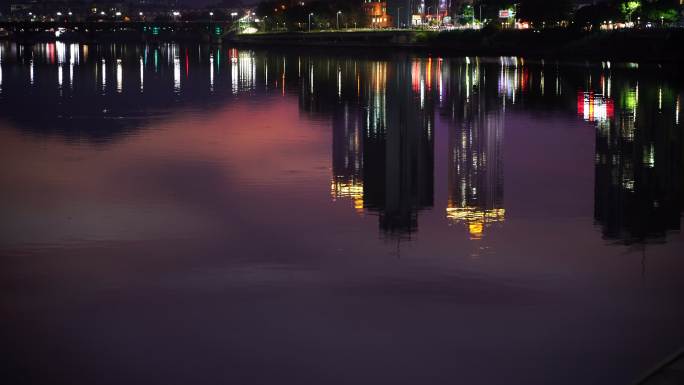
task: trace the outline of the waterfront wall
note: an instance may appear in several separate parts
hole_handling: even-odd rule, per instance
[[[319,47],[323,49],[357,49],[390,50],[402,49],[423,50],[456,55],[518,55],[532,57],[568,59],[600,59],[663,62],[684,62],[684,29],[639,29],[587,32],[570,29],[524,30],[459,30],[439,32],[435,31],[393,30],[371,30],[234,34],[230,25],[217,23],[166,23],[153,26],[149,23],[72,23],[68,25],[29,25],[4,23],[0,26],[5,31],[11,31],[3,38],[25,43],[56,40],[54,30],[60,27],[67,30],[57,39],[75,42],[165,42],[170,41],[272,47]]]
[[[604,31],[592,33],[558,29],[535,32],[531,30],[482,31],[462,30],[443,32],[421,31],[348,32],[282,33],[243,35],[229,36],[229,42],[236,44],[270,46],[366,47],[377,49],[392,49],[403,48],[438,51],[446,53],[462,55],[518,55],[539,57],[603,59],[649,61],[684,61],[684,29],[667,29]]]

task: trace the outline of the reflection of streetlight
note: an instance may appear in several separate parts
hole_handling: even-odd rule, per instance
[[[311,29],[311,16],[315,15],[312,13],[311,12],[308,16],[308,30],[310,33]]]
[[[336,18],[337,29],[339,30],[339,16],[342,12],[341,11],[337,11]]]

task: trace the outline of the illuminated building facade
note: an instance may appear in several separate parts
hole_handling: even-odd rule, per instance
[[[386,28],[392,26],[392,20],[391,16],[387,13],[387,1],[371,0],[364,0],[362,5],[362,9],[367,18],[369,24],[368,26],[372,28]]]

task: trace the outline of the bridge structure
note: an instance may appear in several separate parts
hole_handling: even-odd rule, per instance
[[[147,41],[162,40],[191,40],[215,43],[220,43],[228,36],[236,33],[237,24],[230,21],[167,21],[157,22],[135,21],[94,21],[86,22],[55,21],[51,22],[0,22],[0,30],[7,37],[19,40],[41,40],[58,38],[66,40],[92,41],[105,40]]]

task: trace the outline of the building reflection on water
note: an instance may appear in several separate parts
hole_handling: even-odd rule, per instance
[[[452,92],[450,107],[453,122],[449,128],[448,175],[448,198],[446,210],[446,217],[454,223],[465,226],[472,240],[481,240],[487,227],[504,221],[505,217],[503,182],[503,145],[504,115],[502,109],[506,99],[500,99],[497,94],[491,94],[488,98],[486,69],[481,69],[478,61],[472,65],[469,58],[464,64],[450,70],[453,80],[450,85]],[[504,70],[502,73],[503,85],[507,84]]]
[[[625,244],[663,242],[668,232],[680,229],[683,190],[682,167],[682,135],[678,109],[680,96],[671,89],[658,84],[623,81],[611,81],[610,74],[600,77],[599,91],[581,92],[578,98],[578,114],[596,123],[595,198],[595,220],[600,224],[604,238]],[[606,90],[606,83],[610,84]]]
[[[352,200],[356,211],[377,214],[382,233],[391,237],[406,237],[417,230],[419,211],[433,206],[434,144],[433,134],[434,118],[430,104],[415,90],[404,86],[414,78],[422,75],[414,70],[415,64],[409,57],[403,56],[387,62],[368,62],[356,74],[338,71],[336,76],[340,85],[343,77],[352,80],[356,79],[357,91],[348,93],[352,100],[344,100],[342,88],[338,88],[337,101],[333,107],[333,158],[331,190],[333,199],[347,198]],[[305,85],[305,91],[312,89]],[[312,76],[305,78],[316,79]]]
[[[152,111],[166,110],[180,102],[204,109],[219,108],[225,99],[259,94],[298,98],[301,114],[332,123],[332,164],[330,194],[333,201],[346,202],[356,214],[377,216],[381,235],[393,238],[407,238],[418,231],[420,213],[433,208],[455,228],[471,240],[483,240],[510,216],[504,203],[504,128],[508,114],[527,111],[573,114],[596,127],[594,218],[606,239],[630,244],[664,240],[668,232],[680,229],[683,189],[681,106],[682,92],[641,74],[634,77],[632,64],[576,67],[541,62],[529,63],[513,56],[496,59],[419,57],[409,54],[370,54],[363,58],[294,52],[266,53],[243,49],[169,44],[136,46],[126,45],[82,45],[57,42],[37,45],[0,44],[0,95],[6,104],[38,103],[46,110],[41,114],[14,116],[19,109],[6,108],[6,117],[18,127],[36,135],[54,134],[106,143],[140,128]],[[446,186],[444,207],[435,207],[435,118],[446,127]],[[29,87],[29,92],[15,92],[11,100],[6,97],[12,88]],[[128,119],[101,119],[123,113],[135,117]],[[45,118],[59,116],[46,124]],[[80,120],[68,117],[87,115]],[[94,89],[100,98],[91,97]]]

